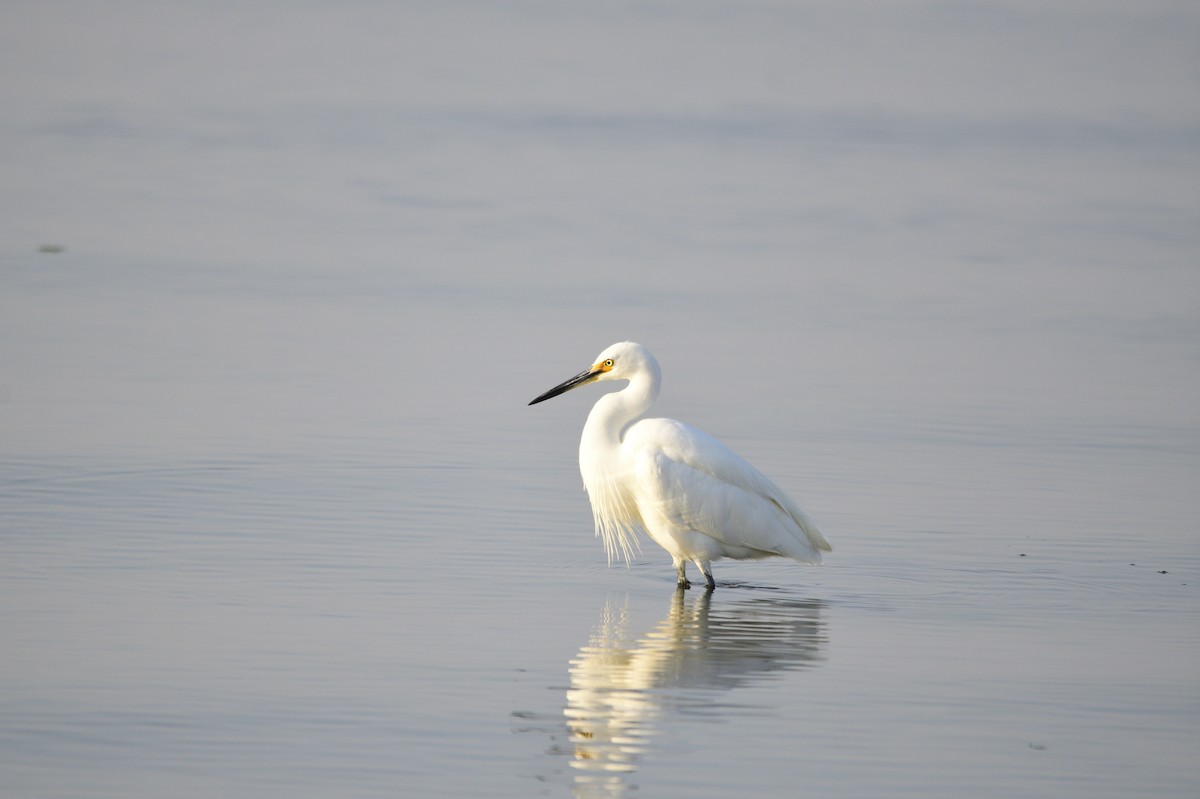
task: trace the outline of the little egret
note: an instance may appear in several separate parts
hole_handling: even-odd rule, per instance
[[[685,564],[692,561],[704,575],[708,591],[716,587],[709,563],[720,558],[749,559],[782,556],[804,563],[818,563],[831,548],[809,516],[762,473],[708,434],[673,419],[643,418],[660,392],[661,370],[650,351],[633,342],[622,342],[605,349],[590,367],[532,400],[530,406],[594,381],[628,380],[626,388],[601,397],[592,408],[583,430],[579,453],[580,470],[591,503],[597,536],[603,539],[610,563],[618,553],[630,562],[637,540],[636,531],[642,531],[671,555],[680,587],[689,587]]]

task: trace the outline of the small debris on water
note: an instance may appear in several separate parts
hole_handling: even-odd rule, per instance
[[[58,244],[48,244],[41,244],[38,249],[38,253],[49,254],[58,254],[65,251],[65,247]]]

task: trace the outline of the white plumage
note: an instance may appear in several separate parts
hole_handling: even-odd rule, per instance
[[[709,563],[720,558],[747,559],[782,556],[806,563],[821,563],[821,553],[832,550],[810,517],[763,474],[711,436],[691,426],[669,419],[643,417],[659,394],[662,371],[649,351],[634,342],[621,342],[604,350],[591,367],[532,400],[532,405],[593,381],[629,380],[625,389],[599,398],[589,415],[580,441],[580,470],[591,502],[597,534],[603,539],[610,561],[619,555],[630,561],[637,543],[637,532],[641,530],[672,556],[680,585],[687,586],[686,563],[693,562],[705,576],[708,589],[715,587]]]

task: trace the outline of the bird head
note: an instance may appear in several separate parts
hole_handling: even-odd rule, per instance
[[[536,404],[564,393],[580,386],[595,382],[607,380],[630,380],[639,375],[659,375],[658,363],[648,350],[635,342],[621,342],[610,346],[600,353],[591,366],[576,375],[535,398],[529,404]]]

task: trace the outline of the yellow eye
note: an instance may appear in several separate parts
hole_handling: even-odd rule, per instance
[[[610,369],[614,366],[614,362],[612,358],[607,359],[603,362],[603,366],[608,369]]]

